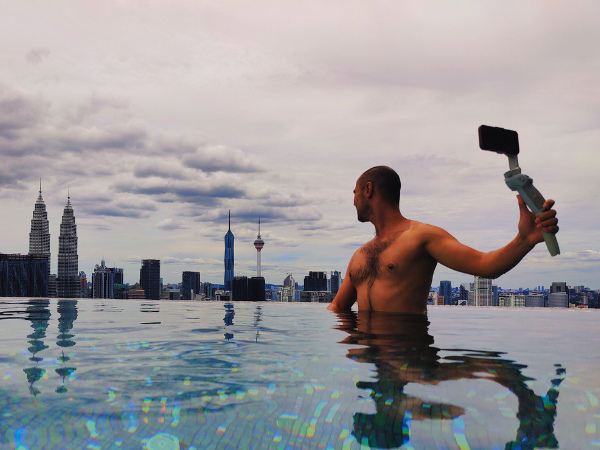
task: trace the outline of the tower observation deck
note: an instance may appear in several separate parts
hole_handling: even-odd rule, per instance
[[[258,220],[258,233],[257,238],[254,242],[254,247],[256,248],[257,252],[257,277],[261,277],[261,251],[264,246],[264,241],[261,237],[260,232],[260,217]]]

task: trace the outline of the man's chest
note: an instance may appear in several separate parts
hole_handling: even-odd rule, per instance
[[[393,240],[387,241],[372,241],[364,245],[360,251],[356,253],[352,261],[350,269],[350,276],[355,287],[365,282],[373,282],[377,280],[402,277],[403,274],[410,272],[411,267],[421,259],[424,253],[422,247],[418,239],[411,239],[411,234],[405,234]]]

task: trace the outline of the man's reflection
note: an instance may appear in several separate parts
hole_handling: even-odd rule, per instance
[[[456,354],[441,359],[438,348],[433,346],[434,339],[428,332],[429,323],[425,315],[405,315],[363,311],[338,313],[339,322],[336,328],[347,332],[348,336],[341,343],[362,345],[363,347],[349,349],[347,356],[355,361],[375,364],[377,381],[357,381],[357,387],[369,390],[376,407],[376,414],[355,413],[354,418],[354,435],[359,442],[373,447],[388,448],[401,446],[409,441],[410,421],[428,419],[455,419],[466,412],[460,405],[433,402],[405,394],[404,387],[409,383],[414,383],[435,385],[443,381],[465,379],[484,379],[491,380],[509,389],[518,399],[517,417],[520,422],[515,441],[506,444],[506,448],[529,448],[542,447],[555,448],[558,444],[553,432],[559,386],[566,372],[560,365],[556,365],[556,378],[545,396],[539,397],[525,383],[530,379],[522,374],[521,370],[526,367],[501,358],[500,353],[463,350],[456,350]]]

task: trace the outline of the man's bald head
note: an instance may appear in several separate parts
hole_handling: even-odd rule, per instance
[[[378,166],[370,168],[359,177],[358,182],[359,186],[363,189],[367,182],[371,182],[375,194],[379,195],[382,200],[392,205],[398,206],[400,197],[401,182],[397,173],[389,167],[385,166]]]

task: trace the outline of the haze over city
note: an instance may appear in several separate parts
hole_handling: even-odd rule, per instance
[[[79,269],[90,273],[103,257],[108,265],[123,267],[126,283],[138,282],[141,259],[160,259],[164,283],[180,282],[182,270],[200,271],[203,282],[223,283],[223,238],[228,228],[228,210],[235,239],[235,275],[255,274],[257,222],[261,217],[262,273],[268,283],[280,284],[289,272],[299,281],[310,271],[345,270],[353,251],[373,236],[373,225],[358,223],[352,202],[355,179],[369,167],[384,164],[397,170],[402,180],[401,210],[406,217],[443,227],[467,245],[487,252],[508,243],[516,233],[518,210],[515,195],[503,184],[508,158],[478,149],[477,126],[487,124],[517,130],[521,144],[520,165],[545,197],[557,200],[561,255],[551,258],[541,243],[516,268],[493,283],[503,287],[550,285],[554,280],[600,288],[600,216],[597,205],[600,167],[600,90],[599,27],[600,3],[589,1],[342,2],[159,2],[45,3],[1,1],[0,64],[0,253],[27,253],[29,229],[40,180],[50,222],[52,270],[55,274],[60,220],[69,189],[77,224]],[[473,278],[438,266],[432,285],[448,279],[455,285]]]

